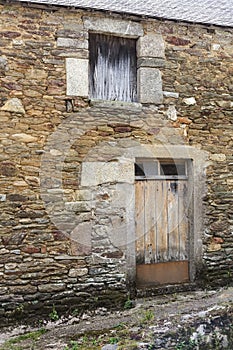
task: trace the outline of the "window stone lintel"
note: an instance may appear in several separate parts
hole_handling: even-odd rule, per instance
[[[127,20],[122,20],[107,18],[85,17],[84,18],[84,27],[86,30],[105,34],[111,34],[123,37],[136,38],[143,36],[143,28],[141,24],[139,23]]]

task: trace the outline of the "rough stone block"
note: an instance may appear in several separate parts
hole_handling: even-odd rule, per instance
[[[24,108],[20,99],[16,98],[13,98],[9,100],[1,107],[1,110],[9,112],[17,113],[21,114],[25,114],[25,112]]]
[[[70,269],[69,273],[69,277],[75,278],[77,277],[81,277],[85,275],[87,275],[88,271],[88,269],[86,268],[74,268]]]
[[[165,67],[165,60],[161,58],[145,57],[140,57],[142,58],[138,58],[137,62],[137,66],[138,68],[143,67],[147,67],[158,68]]]
[[[220,107],[228,109],[229,108],[231,109],[233,106],[233,102],[231,101],[226,101],[222,100],[224,101],[216,101],[217,105]]]
[[[162,82],[161,75],[160,71],[158,69],[154,68],[139,68],[138,73],[138,88],[139,102],[144,103],[150,103],[159,104],[163,102]]]
[[[79,212],[86,212],[90,211],[92,207],[90,202],[88,200],[88,202],[84,200],[85,201],[68,202],[65,203],[65,207],[68,211]]]
[[[123,20],[114,19],[106,18],[99,18],[95,17],[95,18],[86,17],[84,20],[84,25],[85,29],[94,31],[99,33],[103,33],[116,34],[120,36],[136,38],[143,35],[143,29],[141,24],[135,22]]]
[[[57,47],[62,47],[75,48],[84,49],[88,49],[88,41],[86,40],[82,40],[70,38],[58,38],[57,41]]]
[[[211,154],[210,157],[211,160],[217,162],[224,162],[226,159],[226,155],[222,153],[218,153],[220,154]]]
[[[0,167],[0,175],[8,177],[12,177],[16,175],[17,174],[17,170],[15,164],[11,162],[5,161],[6,162],[1,162]]]
[[[17,133],[19,134],[14,134],[12,135],[12,139],[17,140],[17,141],[26,143],[35,142],[37,141],[37,138],[28,134],[22,133]]]
[[[186,105],[195,105],[196,103],[196,101],[194,97],[189,97],[191,98],[184,98],[183,101]]]
[[[65,28],[61,29],[58,29],[56,35],[57,33],[57,37],[74,38],[81,37],[79,36],[83,35],[83,24],[81,23],[70,21],[66,22],[64,22],[63,27]]]
[[[111,162],[107,163],[103,162],[86,162],[82,164],[81,186],[96,186],[100,184],[113,182],[117,183],[121,182],[122,183],[134,183],[134,175],[133,164],[129,163]]]
[[[117,350],[118,346],[117,344],[108,344],[104,346],[103,345],[102,350]]]
[[[163,93],[164,97],[171,98],[175,98],[175,99],[179,98],[179,93],[171,91],[163,91]]]
[[[0,194],[0,202],[2,202],[6,201],[6,194]]]
[[[126,110],[138,112],[142,109],[142,105],[139,103],[134,102],[116,101],[105,100],[107,101],[100,100],[94,99],[92,101],[91,99],[90,105],[95,107],[102,108],[112,108],[120,110]]]
[[[4,71],[7,70],[7,61],[6,57],[1,56],[0,59],[0,70]]]
[[[169,107],[166,113],[168,118],[173,121],[176,121],[177,119],[177,114],[176,107],[173,105],[169,106]]]
[[[30,79],[32,80],[33,79],[41,81],[41,80],[46,79],[47,79],[48,75],[47,71],[40,69],[38,69],[34,67],[33,67],[29,70],[28,70],[26,74],[25,73],[26,78],[30,80]]]
[[[48,293],[61,291],[65,290],[65,286],[66,287],[64,283],[51,283],[47,284],[39,285],[38,288],[39,292],[44,292],[42,293],[46,292]]]
[[[156,34],[149,34],[144,36],[140,37],[137,43],[137,56],[140,57],[146,57],[161,58],[165,58],[165,46],[164,41],[162,37],[162,35]]]
[[[66,68],[67,90],[67,95],[72,96],[80,96],[87,97],[88,95],[88,60],[86,59],[66,58]]]
[[[79,255],[77,256],[83,255],[87,255],[91,253],[91,249],[92,245],[91,241],[92,227],[91,223],[89,222],[84,222],[79,224],[75,227],[75,228],[71,233],[70,237],[71,241],[71,253],[74,255]]]
[[[88,190],[82,190],[80,189],[76,191],[75,196],[76,201],[87,201],[92,200],[93,196],[92,192]]]

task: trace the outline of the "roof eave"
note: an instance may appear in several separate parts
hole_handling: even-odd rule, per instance
[[[30,7],[34,7],[42,9],[45,8],[53,10],[54,8],[58,8],[58,9],[63,7],[73,9],[77,9],[94,12],[95,11],[109,13],[109,14],[113,13],[125,16],[125,17],[132,16],[143,19],[151,19],[163,21],[170,21],[178,23],[188,24],[195,25],[202,25],[210,27],[213,26],[225,28],[233,28],[233,25],[223,24],[212,22],[190,21],[186,19],[171,18],[171,17],[156,16],[131,12],[120,11],[114,10],[110,10],[102,8],[103,9],[93,7],[85,6],[76,6],[72,5],[72,6],[60,4],[53,4],[39,3],[39,1],[30,1],[32,2],[21,0],[0,0],[0,4],[2,2],[10,3],[9,2],[19,3],[25,4]]]

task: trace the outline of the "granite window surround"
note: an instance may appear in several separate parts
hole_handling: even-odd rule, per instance
[[[128,20],[122,20],[109,18],[89,17],[84,17],[83,21],[84,29],[87,39],[90,33],[113,35],[118,37],[136,39],[137,71],[137,102],[143,104],[160,104],[163,102],[162,79],[161,72],[159,68],[164,66],[165,54],[165,45],[161,34],[151,33],[144,34],[142,24]],[[63,39],[58,36],[57,43],[67,47],[69,41],[73,47],[73,52],[75,52],[74,46],[77,48],[77,55],[72,54],[72,57],[66,57],[66,79],[67,85],[66,94],[70,97],[81,97],[90,98],[89,85],[89,56],[85,58],[79,56],[78,37],[74,45],[73,39],[65,38],[63,33]],[[88,50],[88,42],[85,44]],[[83,47],[83,42],[81,46]]]

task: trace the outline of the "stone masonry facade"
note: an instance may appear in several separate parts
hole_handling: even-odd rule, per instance
[[[122,305],[130,293],[135,294],[134,164],[137,157],[185,158],[193,160],[192,198],[192,229],[191,280],[186,289],[202,283],[205,287],[232,284],[233,234],[233,116],[233,30],[229,28],[163,21],[130,16],[110,15],[103,12],[90,12],[77,9],[27,5],[4,2],[0,3],[1,16],[0,39],[0,120],[1,124],[0,181],[0,301],[0,314],[2,319],[28,316],[38,313],[48,315],[54,304],[58,311],[64,313],[99,305],[109,307]],[[139,103],[125,103],[117,101],[91,101],[88,95],[88,31],[133,37],[137,40],[137,51]]]

